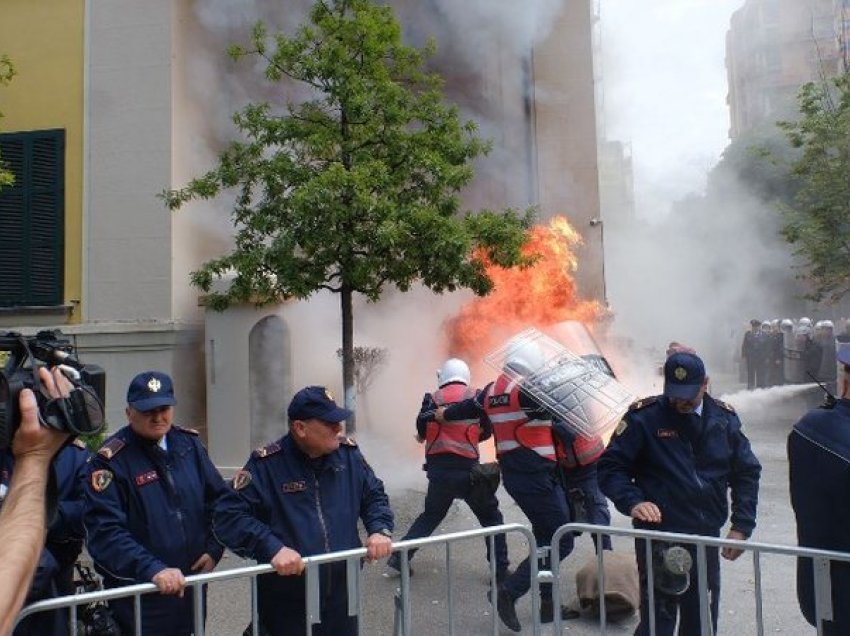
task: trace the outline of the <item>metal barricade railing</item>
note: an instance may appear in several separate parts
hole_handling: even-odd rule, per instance
[[[495,536],[518,531],[528,542],[529,555],[537,555],[537,546],[533,534],[527,526],[514,523],[397,542],[393,544],[393,551],[401,554],[401,580],[400,595],[395,598],[394,632],[400,636],[410,636],[413,632],[411,622],[411,595],[408,551],[431,545],[445,545],[447,602],[450,635],[455,633],[453,594],[453,569],[452,546],[458,542],[487,536],[490,546],[490,554],[495,555]],[[312,625],[319,623],[321,614],[320,565],[346,561],[349,616],[358,616],[361,611],[361,563],[366,554],[365,547],[304,558],[306,599],[307,636],[311,635]],[[75,633],[80,608],[90,604],[124,598],[133,598],[135,619],[134,634],[138,636],[142,635],[141,600],[142,595],[158,592],[153,583],[143,583],[55,598],[30,604],[20,612],[17,622],[36,613],[68,608],[70,633]],[[269,564],[263,564],[210,572],[186,577],[186,587],[193,589],[195,636],[204,636],[205,607],[202,594],[198,593],[204,585],[230,580],[250,578],[251,583],[251,617],[254,636],[260,636],[257,603],[257,576],[275,571]],[[533,599],[537,599],[539,587],[536,558],[531,558],[531,578]],[[489,567],[492,590],[496,587],[496,563],[494,557]],[[495,609],[492,614],[492,634],[498,634],[498,616]],[[538,636],[540,632],[539,622],[535,621],[533,633]]]
[[[812,558],[817,635],[823,635],[822,621],[833,619],[830,574],[830,562],[850,562],[850,552],[837,552],[794,546],[725,539],[705,536],[576,523],[561,526],[554,534],[551,542],[552,564],[559,563],[559,540],[566,532],[586,532],[596,537],[597,545],[604,535],[645,539],[645,557],[647,573],[647,599],[649,608],[653,608],[655,599],[654,579],[655,575],[652,554],[652,542],[661,542],[695,546],[697,554],[697,583],[699,587],[701,633],[705,636],[711,636],[713,630],[708,599],[707,562],[706,547],[733,548],[752,553],[753,557],[755,615],[757,636],[764,636],[764,622],[762,584],[762,556],[766,554]],[[604,636],[607,632],[605,597],[605,572],[604,568],[605,550],[598,550],[597,555],[597,569],[599,598],[600,634]],[[552,576],[553,598],[560,599],[560,576]],[[648,611],[650,636],[656,636],[655,611]],[[554,613],[554,633],[562,633],[562,620],[558,611]],[[547,577],[548,572],[540,572],[539,577]]]

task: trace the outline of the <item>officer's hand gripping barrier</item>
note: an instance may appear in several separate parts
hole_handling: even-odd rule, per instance
[[[534,328],[529,328],[513,337],[505,344],[486,355],[484,359],[486,364],[517,382],[522,390],[544,408],[563,421],[578,434],[586,437],[607,436],[636,397],[597,364],[581,358],[556,341]]]

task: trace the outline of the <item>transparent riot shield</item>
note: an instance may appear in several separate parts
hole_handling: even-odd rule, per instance
[[[600,436],[606,439],[635,397],[594,361],[585,360],[567,349],[563,345],[535,329],[531,328],[519,333],[502,346],[485,356],[485,363],[519,384],[521,390],[565,423],[578,434],[587,437]]]

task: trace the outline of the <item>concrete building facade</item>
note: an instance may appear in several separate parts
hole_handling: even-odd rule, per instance
[[[726,41],[726,63],[728,78],[728,101],[730,113],[730,138],[735,139],[760,126],[771,126],[778,120],[792,118],[796,110],[796,96],[801,86],[807,82],[834,75],[842,68],[836,19],[839,13],[835,0],[747,0],[741,8],[733,14]]]

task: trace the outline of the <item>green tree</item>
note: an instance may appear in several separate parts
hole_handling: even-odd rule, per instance
[[[533,211],[483,211],[461,214],[460,191],[474,179],[472,161],[490,148],[472,122],[461,122],[457,108],[444,103],[440,77],[423,69],[434,43],[422,51],[402,44],[400,27],[391,9],[369,0],[318,0],[313,7],[308,21],[291,36],[269,35],[263,23],[255,27],[250,48],[230,47],[232,58],[258,58],[268,80],[282,83],[285,90],[306,89],[308,97],[277,109],[267,103],[251,104],[233,117],[246,140],[232,143],[221,155],[215,168],[182,188],[163,194],[169,208],[176,209],[191,199],[208,199],[231,187],[238,193],[231,217],[236,231],[234,251],[208,262],[192,274],[192,284],[209,293],[216,278],[233,277],[226,291],[210,293],[210,305],[218,310],[234,302],[274,303],[286,298],[305,299],[320,289],[339,293],[342,319],[342,364],[346,406],[353,410],[355,390],[352,296],[356,293],[376,302],[388,284],[406,292],[416,281],[438,293],[465,287],[482,296],[493,288],[484,266],[487,261],[507,267],[530,263],[521,253]]]
[[[823,83],[807,83],[799,93],[800,118],[793,122],[782,122],[778,125],[785,132],[792,147],[800,151],[799,157],[791,163],[791,168],[799,188],[791,204],[782,206],[784,217],[783,235],[795,248],[795,254],[802,258],[805,265],[803,277],[809,286],[808,297],[813,300],[837,301],[850,291],[850,170],[850,75],[845,73]]]
[[[16,73],[14,66],[10,58],[5,54],[0,54],[0,86],[8,85]],[[0,159],[0,188],[14,184],[14,174],[10,171],[6,169],[1,156]],[[0,119],[2,119],[4,113],[0,112]]]

